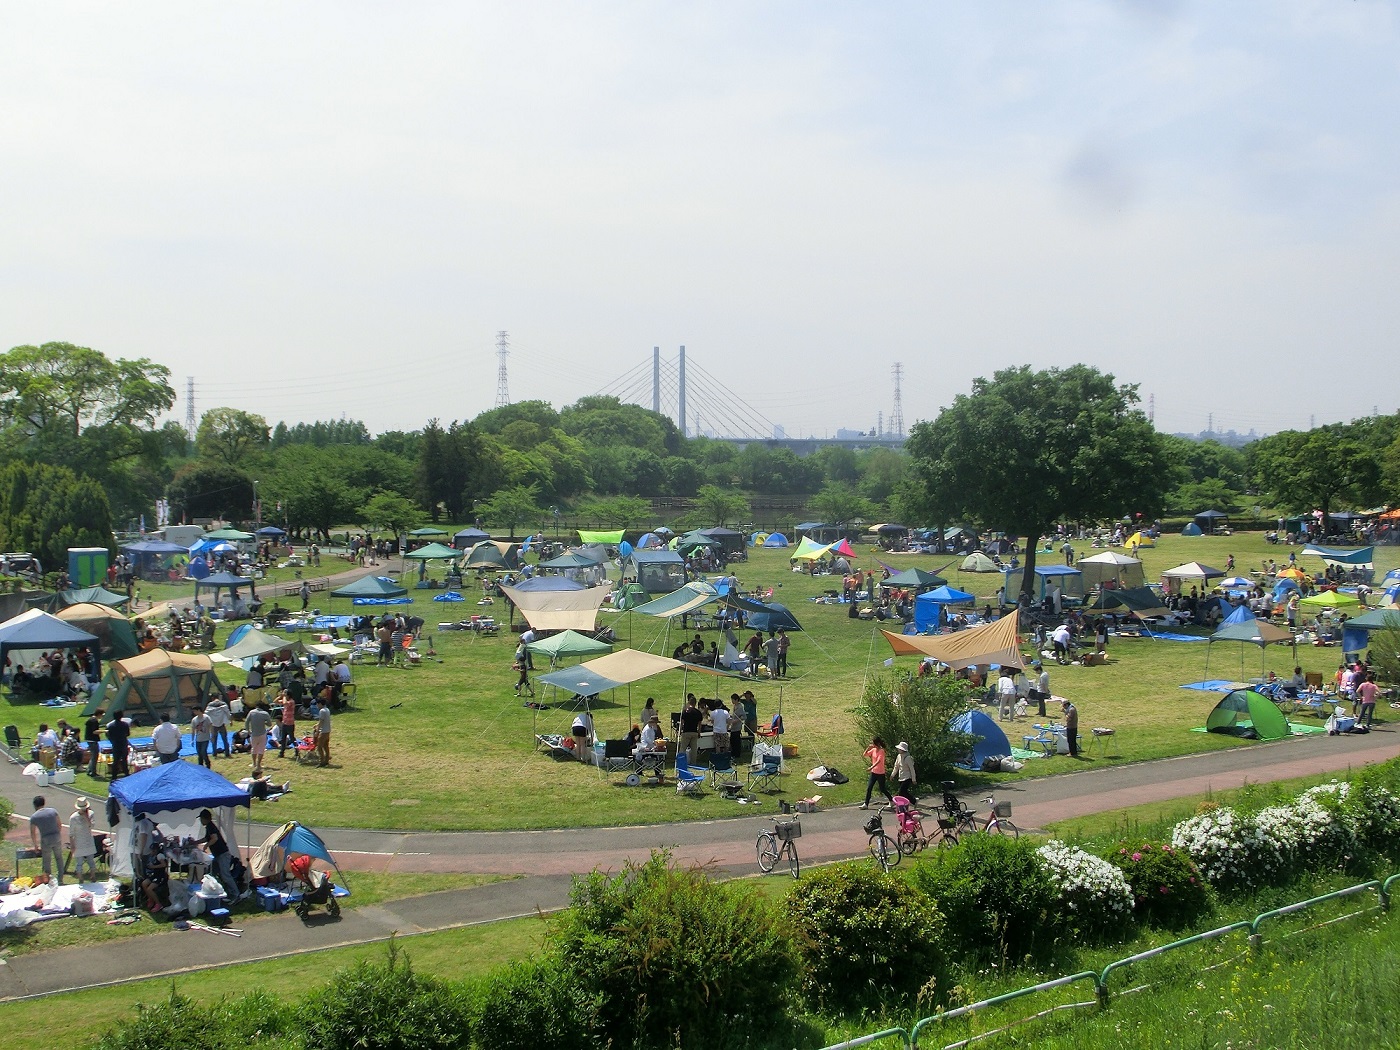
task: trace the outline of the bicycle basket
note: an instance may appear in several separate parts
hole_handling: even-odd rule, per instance
[[[784,841],[790,841],[801,837],[801,827],[798,819],[786,822],[780,822],[775,824],[775,833],[778,839]]]
[[[882,829],[882,822],[880,816],[876,815],[868,819],[864,826],[864,830],[867,835],[873,835],[879,833]]]
[[[956,828],[956,822],[953,820],[945,818],[938,818],[937,822],[940,829],[946,830],[952,830]]]
[[[996,817],[1003,818],[1009,818],[1012,814],[1012,804],[1008,802],[997,802],[993,808],[993,812]]]

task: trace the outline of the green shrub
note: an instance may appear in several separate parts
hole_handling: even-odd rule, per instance
[[[1045,958],[1054,947],[1062,922],[1055,889],[1032,841],[1011,839],[996,835],[976,834],[966,836],[957,848],[926,853],[923,861],[913,872],[914,883],[931,896],[946,919],[950,942],[968,959],[1006,964]]]
[[[945,922],[934,902],[921,890],[865,864],[841,864],[815,869],[805,876],[789,897],[788,915],[795,928],[802,965],[802,988],[813,1005],[830,1010],[879,1006],[914,997],[931,981],[937,996],[947,984],[947,958],[942,944]]]
[[[571,1050],[605,1045],[598,1030],[598,996],[585,993],[573,975],[551,958],[521,962],[493,972],[481,982],[471,1027],[475,1046],[480,1050]]]
[[[333,976],[327,986],[306,1001],[300,1011],[307,1050],[456,1050],[468,1046],[470,1026],[468,1003],[461,990],[442,981],[414,973],[405,954],[391,943],[384,963],[362,962]]]
[[[773,905],[746,886],[716,883],[699,870],[672,868],[667,853],[657,852],[644,865],[629,865],[617,876],[596,872],[576,880],[571,895],[572,907],[558,918],[550,934],[554,956],[579,990],[597,998],[599,1028],[615,1046],[719,1046],[734,1043],[782,1018],[785,1001],[797,977],[797,960],[792,938]]]
[[[967,757],[976,739],[973,735],[950,730],[950,722],[968,707],[968,687],[965,681],[948,676],[938,676],[891,679],[878,675],[867,684],[861,704],[856,710],[856,723],[863,742],[879,736],[892,749],[897,741],[908,742],[922,781],[930,784],[950,774],[955,763]]]
[[[153,1047],[179,1047],[183,1050],[218,1050],[221,1044],[220,1036],[208,1023],[203,1009],[191,1000],[177,994],[172,986],[169,997],[152,1005],[136,1004],[136,1017],[120,1022],[93,1044],[93,1050],[148,1050]]]
[[[1139,842],[1122,842],[1107,859],[1122,871],[1133,892],[1135,913],[1140,921],[1163,929],[1180,930],[1192,925],[1212,912],[1212,902],[1207,885],[1196,865],[1188,854],[1168,843],[1148,840]]]

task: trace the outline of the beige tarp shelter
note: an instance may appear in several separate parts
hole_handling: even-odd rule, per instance
[[[1020,654],[1016,615],[1012,614],[985,625],[949,634],[926,636],[903,635],[882,631],[896,655],[915,654],[931,657],[955,670],[974,665],[997,664],[1001,666],[1025,667],[1024,660]]]
[[[1086,587],[1100,586],[1110,580],[1115,587],[1134,588],[1143,586],[1145,581],[1142,561],[1110,550],[1088,557],[1079,558],[1074,565],[1082,571]]]
[[[181,721],[193,706],[205,706],[221,689],[210,657],[202,654],[174,653],[155,648],[148,653],[115,662],[109,669],[101,684],[94,692],[83,712],[86,717],[101,708],[110,716],[123,712],[144,713],[154,725],[167,710]]]
[[[215,655],[219,660],[234,663],[260,656],[287,651],[299,653],[304,651],[304,645],[300,640],[286,638],[273,634],[253,629],[245,633],[235,644]]]
[[[612,591],[607,587],[596,587],[570,591],[528,591],[509,586],[502,586],[501,590],[521,612],[531,627],[537,630],[573,630],[590,634],[596,629],[599,607]]]

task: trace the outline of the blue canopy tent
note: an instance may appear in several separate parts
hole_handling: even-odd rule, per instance
[[[197,601],[200,590],[212,588],[214,592],[214,603],[218,604],[219,592],[224,587],[229,589],[233,600],[236,604],[238,587],[248,586],[254,598],[256,598],[253,579],[238,576],[229,572],[220,572],[211,574],[202,579],[195,579],[195,597]]]
[[[473,527],[469,527],[460,531],[453,536],[453,545],[460,550],[468,549],[478,543],[491,538],[489,533]]]
[[[188,557],[188,548],[161,540],[142,540],[123,545],[121,549],[132,562],[136,574],[144,578],[160,577],[163,582],[165,566],[174,557]]]
[[[951,587],[945,584],[919,595],[915,602],[915,626],[921,633],[939,628],[945,621],[945,607],[951,605],[964,605],[976,602],[976,596]]]
[[[1400,609],[1376,609],[1358,616],[1348,619],[1343,627],[1342,649],[1345,654],[1362,653],[1369,645],[1370,632],[1379,629],[1400,629]]]
[[[1031,596],[1036,601],[1043,601],[1054,587],[1059,587],[1063,597],[1076,597],[1082,599],[1085,595],[1083,571],[1066,565],[1052,564],[1050,565],[1037,565],[1034,571],[1037,582],[1037,592]],[[1004,584],[1008,602],[1020,591],[1024,570],[1019,567],[1003,569]]]
[[[3,665],[9,653],[30,650],[72,649],[86,647],[91,648],[95,658],[100,661],[99,637],[39,609],[31,609],[10,619],[0,626],[0,665]],[[100,662],[98,672],[100,678]]]
[[[158,765],[113,782],[109,793],[118,803],[118,818],[111,855],[111,873],[118,878],[131,878],[135,867],[133,855],[133,829],[137,819],[148,816],[180,837],[198,834],[198,812],[203,809],[212,810],[227,842],[232,846],[237,842],[233,814],[234,806],[250,807],[250,793],[209,769],[183,761]]]
[[[967,734],[975,738],[970,753],[965,760],[956,764],[968,769],[980,770],[984,761],[989,757],[1000,756],[1010,757],[1012,753],[1011,745],[999,725],[986,714],[976,709],[962,713],[950,721],[950,727],[954,732]]]
[[[256,535],[266,538],[276,538],[283,537],[287,535],[286,531],[274,525],[267,525],[257,530]]]

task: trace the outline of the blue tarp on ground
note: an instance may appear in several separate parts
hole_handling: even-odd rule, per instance
[[[968,759],[957,764],[970,769],[980,769],[984,760],[992,756],[1010,756],[1012,752],[1010,743],[999,725],[983,712],[975,710],[962,713],[950,722],[950,727],[953,731],[972,734],[978,738]]]

